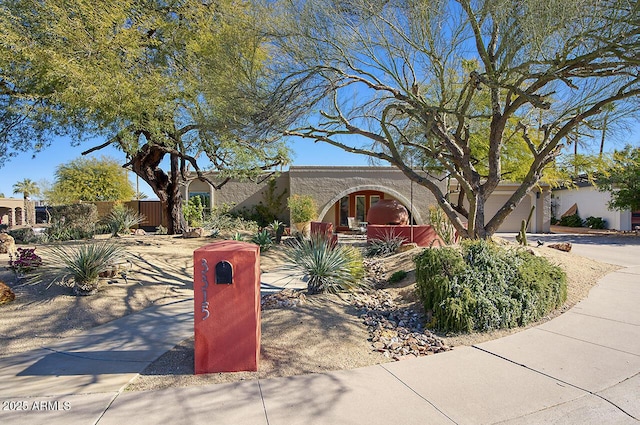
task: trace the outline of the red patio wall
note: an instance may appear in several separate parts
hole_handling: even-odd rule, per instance
[[[370,225],[367,226],[367,242],[376,239],[383,239],[390,232],[397,236],[401,236],[406,239],[405,243],[415,242],[419,246],[423,247],[438,246],[444,246],[443,242],[437,235],[435,231],[431,225],[416,225],[412,226],[408,225]],[[413,233],[413,240],[412,240],[411,234]]]

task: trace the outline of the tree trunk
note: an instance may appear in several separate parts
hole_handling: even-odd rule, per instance
[[[171,162],[171,172],[169,175],[159,168],[159,164],[167,153],[165,149],[160,146],[146,144],[135,155],[130,162],[133,171],[145,181],[150,186],[161,202],[163,210],[163,216],[167,218],[167,234],[179,234],[186,231],[186,224],[182,212],[182,194],[180,190],[180,173],[178,167],[179,157],[175,154],[170,154]]]

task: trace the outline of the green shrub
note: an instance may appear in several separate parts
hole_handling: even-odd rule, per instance
[[[353,246],[348,245],[344,245],[339,248],[349,260],[347,266],[349,272],[352,277],[356,282],[360,282],[364,279],[366,272],[364,266],[362,254],[360,250]],[[325,237],[329,244],[333,244],[334,250],[336,246],[335,243]]]
[[[204,220],[204,207],[200,196],[192,196],[182,208],[183,215],[189,226],[194,227],[200,227]]]
[[[51,225],[47,230],[48,240],[59,241],[89,239],[93,238],[96,232],[96,224],[98,221],[98,213],[96,205],[87,203],[76,204],[51,207],[50,211],[51,215]]]
[[[293,246],[288,250],[288,256],[294,266],[308,277],[307,289],[310,294],[329,292],[334,293],[354,290],[362,285],[362,280],[364,276],[364,269],[361,256],[356,248],[341,245],[337,245],[321,235],[313,234],[310,238],[292,242]]]
[[[393,273],[388,280],[391,284],[399,282],[403,280],[408,274],[405,270],[400,270]]]
[[[583,227],[584,224],[582,219],[581,219],[577,213],[572,215],[563,217],[559,220],[558,224],[561,226],[574,227]]]
[[[258,224],[254,221],[249,220],[238,214],[231,212],[233,205],[226,204],[216,207],[212,210],[211,214],[206,217],[202,225],[206,229],[211,231],[211,235],[226,231],[232,231],[243,230],[253,232],[257,232],[259,228]]]
[[[269,225],[269,230],[276,244],[280,244],[284,233],[285,228],[284,223],[283,223],[278,220],[273,220]]]
[[[38,241],[38,239],[35,233],[32,228],[26,227],[28,228],[22,228],[9,231],[9,235],[13,237],[16,243],[22,243],[27,244]]]
[[[290,210],[291,219],[293,223],[301,223],[308,222],[316,218],[317,214],[317,205],[314,199],[309,195],[301,195],[295,194],[288,198],[287,204]]]
[[[591,216],[586,218],[584,223],[586,227],[588,227],[592,229],[606,229],[607,227],[607,222],[601,217],[595,217]]]
[[[463,332],[491,330],[525,325],[542,317],[554,309],[560,307],[566,299],[566,276],[560,268],[549,263],[546,259],[534,256],[523,250],[505,249],[485,241],[464,241],[460,250],[452,248],[427,249],[416,258],[416,277],[418,292],[426,311],[432,312],[432,326],[445,331]]]

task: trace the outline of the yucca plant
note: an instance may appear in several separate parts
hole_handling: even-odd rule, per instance
[[[104,241],[75,247],[61,246],[56,246],[52,248],[51,255],[54,261],[62,265],[64,269],[58,279],[73,279],[73,284],[74,292],[78,295],[91,295],[97,292],[99,283],[99,277],[101,273],[109,271],[115,265],[126,260],[128,254],[122,246],[108,241]]]
[[[123,232],[127,232],[133,227],[143,222],[145,218],[141,215],[120,204],[115,205],[106,219],[106,224],[110,231],[113,237],[118,237],[119,233]]]
[[[328,239],[320,235],[315,234],[308,239],[299,240],[289,249],[288,256],[295,267],[308,276],[307,291],[311,294],[328,292],[332,293],[355,290],[361,286],[364,270],[359,252],[353,248],[334,244]]]

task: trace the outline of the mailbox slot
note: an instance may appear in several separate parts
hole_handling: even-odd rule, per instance
[[[227,261],[221,261],[216,264],[215,269],[215,278],[216,284],[232,284],[233,280],[233,266]]]

